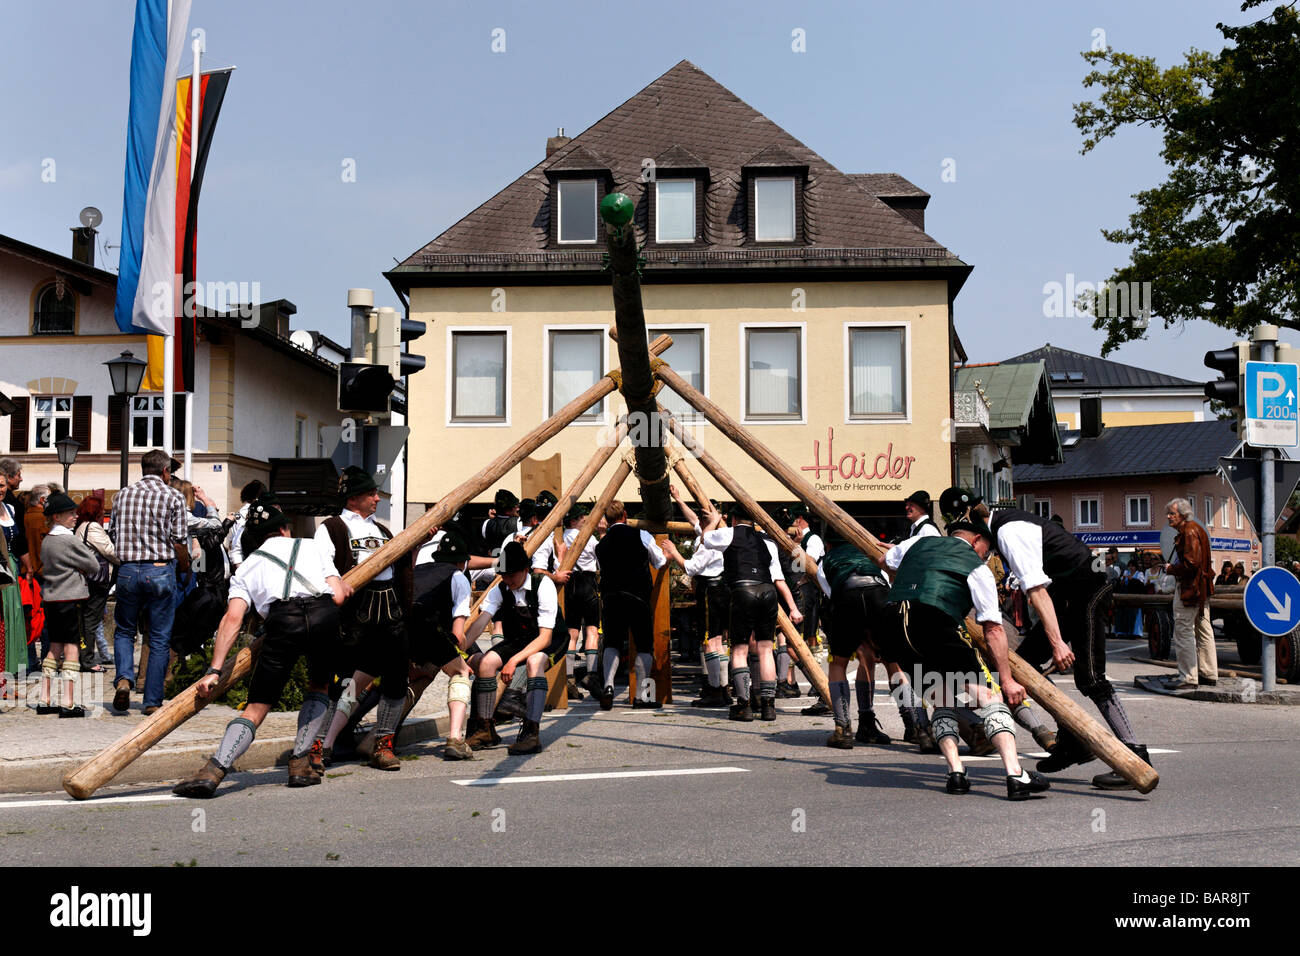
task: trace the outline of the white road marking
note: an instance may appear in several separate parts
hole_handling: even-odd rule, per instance
[[[0,801],[0,809],[74,805],[97,806],[114,803],[137,803],[178,801],[186,799],[172,793],[153,795],[130,795],[77,800],[69,796],[58,798],[17,801]]]
[[[1120,653],[1140,648],[1148,648],[1149,646],[1147,642],[1142,642],[1123,647],[1111,649],[1109,647],[1106,652],[1107,654]]]
[[[606,772],[508,777],[488,777],[451,781],[459,786],[494,786],[506,784],[546,782],[559,782],[627,778],[634,778],[750,772],[746,769],[735,767],[711,767],[706,768]]]

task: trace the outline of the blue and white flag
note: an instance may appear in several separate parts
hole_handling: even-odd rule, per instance
[[[115,306],[115,322],[123,332],[137,331],[165,334],[173,330],[174,314],[176,149],[175,106],[177,72],[186,41],[191,0],[137,0],[130,72],[130,96],[119,273]]]

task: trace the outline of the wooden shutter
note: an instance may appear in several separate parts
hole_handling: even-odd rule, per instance
[[[21,454],[29,451],[29,417],[30,399],[26,397],[18,397],[11,399],[17,408],[10,418],[10,429],[9,452]]]
[[[121,439],[121,432],[125,403],[123,397],[115,395],[108,395],[108,421],[107,450],[120,452],[122,448]]]
[[[185,425],[185,406],[188,395],[183,393],[174,393],[173,422],[173,448],[179,451],[183,450],[186,444]]]
[[[91,421],[93,398],[89,395],[73,397],[73,410],[71,431],[70,436],[81,444],[81,451],[89,452],[91,441]]]

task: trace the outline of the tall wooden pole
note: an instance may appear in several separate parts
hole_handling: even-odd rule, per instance
[[[437,504],[368,559],[347,573],[342,580],[355,589],[362,586],[409,551],[423,543],[430,529],[445,523],[465,504],[488,488],[592,406],[616,390],[616,375],[612,372],[521,438],[484,468],[443,497]],[[85,799],[109,781],[144,752],[199,711],[210,700],[219,697],[229,686],[247,676],[252,664],[252,649],[246,648],[226,663],[221,680],[210,698],[198,698],[193,686],[165,703],[162,709],[65,777],[63,783],[65,790],[76,799]],[[671,336],[661,335],[649,347],[649,353],[657,355],[672,345]]]
[[[775,455],[721,408],[688,383],[669,367],[660,363],[656,372],[659,378],[692,406],[847,540],[868,555],[879,556],[885,549],[841,508],[805,480],[798,472]],[[1008,658],[1014,679],[1062,724],[1066,726],[1099,757],[1143,793],[1153,790],[1160,780],[1153,768],[1120,743],[1107,729],[1094,720],[1034,668],[1009,649]],[[980,648],[987,653],[983,630],[972,617],[966,620],[967,631]]]

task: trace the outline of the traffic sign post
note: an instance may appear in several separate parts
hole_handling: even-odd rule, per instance
[[[1250,623],[1262,634],[1270,638],[1286,635],[1300,625],[1300,581],[1289,571],[1280,567],[1265,567],[1250,578],[1243,593],[1244,610]]]
[[[1246,515],[1256,535],[1262,537],[1264,527],[1275,528],[1283,510],[1300,481],[1300,461],[1278,460],[1274,462],[1274,512],[1270,515],[1265,515],[1262,510],[1261,479],[1261,461],[1254,458],[1220,457],[1221,471],[1232,487],[1240,512]]]
[[[1300,431],[1297,426],[1297,395],[1300,391],[1300,366],[1267,360],[1246,362],[1244,439],[1255,447],[1294,447],[1300,444]],[[1263,350],[1271,352],[1272,346],[1266,343]]]

